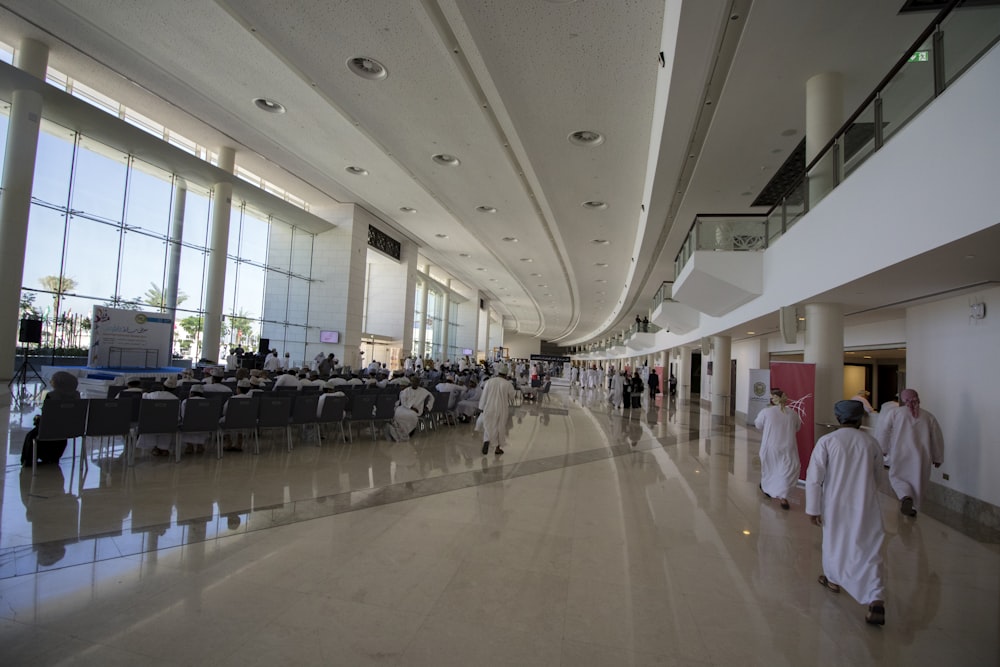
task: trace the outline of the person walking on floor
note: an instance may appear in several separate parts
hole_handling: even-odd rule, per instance
[[[876,431],[876,437],[889,466],[888,474],[891,486],[901,502],[900,510],[902,514],[915,517],[920,506],[923,493],[929,482],[931,466],[939,467],[943,461],[943,435],[939,424],[934,415],[921,407],[918,393],[912,389],[905,389],[899,394],[902,405],[884,411],[880,416]]]

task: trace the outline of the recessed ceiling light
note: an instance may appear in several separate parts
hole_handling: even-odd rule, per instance
[[[350,71],[362,78],[370,80],[381,80],[387,78],[387,70],[381,63],[371,58],[365,57],[354,57],[347,60],[347,65]]]
[[[550,293],[544,293],[543,296],[547,297],[551,297],[553,295]]]
[[[789,128],[781,132],[781,136],[789,137],[793,136],[797,134],[797,130],[793,128]]]
[[[502,241],[509,242],[518,242],[518,239],[515,237],[503,237]]]
[[[431,158],[437,163],[446,166],[454,167],[460,165],[460,160],[455,156],[448,154],[436,154]]]
[[[976,257],[977,256],[973,254],[969,254],[964,256],[964,259],[969,260],[975,259]]]
[[[581,205],[585,208],[592,210],[603,210],[608,208],[607,202],[592,200],[587,201],[583,201]]]
[[[490,278],[489,281],[492,282],[496,282],[499,280],[495,278]]]
[[[486,271],[486,268],[482,267],[477,267],[477,271]]]
[[[541,277],[541,274],[539,273],[530,273],[531,277]]]
[[[571,133],[568,137],[568,141],[574,145],[586,147],[595,147],[600,145],[604,142],[604,138],[602,134],[598,132],[589,130],[582,130]]]
[[[596,267],[604,268],[608,267],[608,264],[607,263],[600,262],[595,264]]]
[[[276,101],[268,98],[261,97],[253,100],[254,105],[258,108],[269,113],[280,114],[285,113],[286,109],[283,105]]]
[[[468,253],[460,253],[459,256],[465,258],[471,257],[470,256],[470,254]]]
[[[533,259],[531,258],[521,258],[520,261],[525,262],[533,262]]]
[[[749,191],[745,191],[741,193],[741,196],[745,197],[747,196],[751,196],[752,194],[753,193]]]
[[[486,205],[481,205],[476,207],[476,211],[482,213],[488,213],[492,214],[497,212],[497,209],[495,207]]]
[[[369,173],[367,170],[361,167],[353,166],[348,166],[345,170],[349,173],[353,175],[367,176]]]
[[[605,279],[597,279],[596,282],[601,283],[606,283],[609,282]]]
[[[448,238],[448,236],[447,234],[439,233],[435,235],[435,237],[443,239]]]
[[[592,243],[602,245],[609,245],[610,241],[606,239],[594,239],[593,238]]]
[[[604,291],[600,291],[596,292],[597,295],[601,295],[602,296],[606,295],[606,292]]]
[[[746,331],[747,335],[755,335],[755,332],[753,331]]]
[[[415,213],[418,211],[414,208],[410,207],[403,206],[405,207],[400,207],[399,211],[410,214]]]
[[[539,284],[535,286],[542,288],[547,287],[547,284]]]

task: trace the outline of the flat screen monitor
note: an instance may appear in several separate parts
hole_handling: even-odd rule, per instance
[[[320,335],[320,342],[325,343],[335,344],[339,343],[339,331],[333,331],[321,330]]]

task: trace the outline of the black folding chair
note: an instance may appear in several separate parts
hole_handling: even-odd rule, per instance
[[[43,401],[38,434],[33,444],[32,459],[32,475],[36,474],[38,454],[38,442],[50,440],[73,440],[73,458],[75,463],[76,451],[76,439],[85,437],[88,404],[86,399],[75,398],[69,399],[57,398],[50,396]],[[81,470],[84,465],[88,465],[86,460],[85,441],[81,439]]]
[[[139,401],[139,417],[136,429],[136,436],[147,435],[161,435],[165,434],[174,436],[175,441],[178,427],[180,401],[173,399],[144,399]],[[130,456],[130,465],[134,463],[134,453],[135,447],[133,446]]]
[[[217,458],[221,458],[222,447],[219,432],[219,407],[215,401],[204,399],[188,399],[182,405],[182,415],[178,435],[176,458],[179,462],[181,455],[182,434],[208,433],[215,439]]]
[[[218,421],[220,435],[228,433],[234,436],[242,432],[252,433],[254,437],[254,454],[259,453],[259,439],[257,435],[257,424],[258,398],[238,398],[234,397],[225,403],[223,410],[225,414]],[[220,436],[220,447],[222,438]]]
[[[375,392],[376,400],[376,409],[374,415],[374,422],[381,424],[385,424],[394,419],[396,405],[398,401],[398,393],[381,393]]]
[[[91,399],[89,403],[85,438],[100,437],[99,454],[103,453],[105,441],[110,442],[109,453],[113,453],[113,442],[115,437],[121,436],[123,440],[123,452],[127,459],[131,444],[131,430],[133,401],[129,399],[116,398],[112,399]]]
[[[353,443],[353,432],[352,425],[357,422],[368,422],[372,431],[372,439],[375,440],[375,428],[374,424],[377,412],[377,404],[378,394],[361,392],[356,392],[351,396],[350,411],[350,415],[347,419],[348,425],[348,432]],[[395,403],[395,397],[392,402]]]
[[[258,402],[257,425],[258,429],[271,428],[280,428],[284,430],[286,437],[286,444],[288,451],[292,451],[290,420],[293,401],[293,396],[268,396],[259,398]]]
[[[341,432],[342,441],[346,442],[346,438],[343,425],[346,408],[348,401],[347,396],[334,396],[328,395],[323,400],[322,406],[317,421],[318,422],[317,429],[320,436],[320,443],[322,446],[322,426],[325,424],[337,424]]]
[[[304,392],[296,397],[292,407],[290,422],[290,427],[297,425],[303,427],[310,424],[317,425],[318,431],[318,410],[319,394],[308,392]],[[290,450],[291,448],[291,438],[290,440]]]

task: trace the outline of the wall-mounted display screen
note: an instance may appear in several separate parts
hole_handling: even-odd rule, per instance
[[[320,342],[324,343],[328,343],[335,344],[339,343],[339,331],[334,331],[320,330]]]

